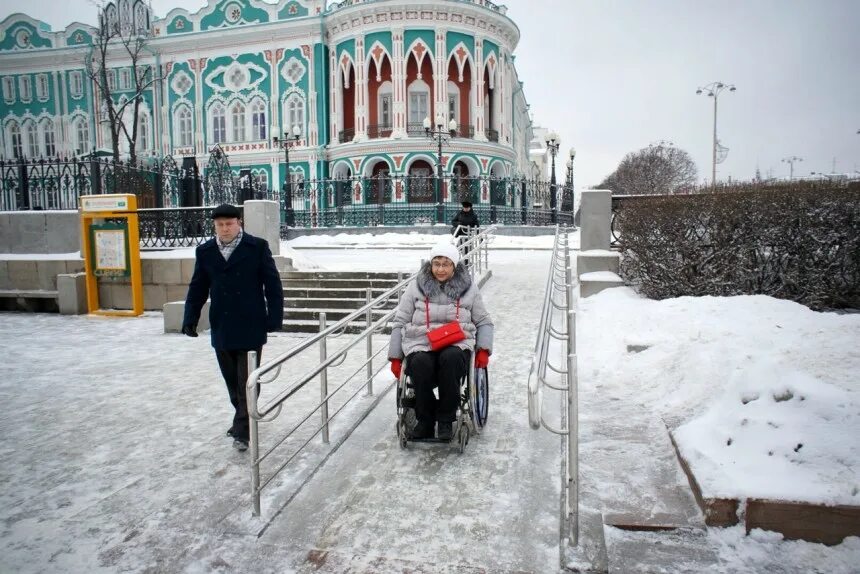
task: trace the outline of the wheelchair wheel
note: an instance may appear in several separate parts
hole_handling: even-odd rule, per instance
[[[483,428],[486,424],[488,416],[489,391],[488,376],[488,370],[485,368],[475,370],[476,378],[476,393],[475,416],[476,427]]]

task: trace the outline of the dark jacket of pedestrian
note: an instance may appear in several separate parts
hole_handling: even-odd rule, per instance
[[[457,226],[461,226],[471,228],[479,228],[479,221],[477,215],[471,207],[468,211],[462,210],[456,214],[452,221],[452,232],[457,236],[465,235],[468,233],[463,229],[457,230]]]
[[[267,332],[280,330],[283,322],[283,293],[281,279],[267,242],[244,232],[235,250],[225,262],[214,237],[197,248],[195,269],[190,283],[185,306],[184,325],[197,325],[202,307],[207,299],[211,299],[209,314],[212,346],[216,349],[231,350],[249,350],[261,347],[267,342]]]

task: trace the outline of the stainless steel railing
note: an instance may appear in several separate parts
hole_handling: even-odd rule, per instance
[[[530,426],[536,430],[542,426],[553,433],[567,437],[567,476],[566,501],[569,532],[569,542],[573,547],[578,544],[579,517],[578,508],[579,489],[578,472],[578,391],[576,345],[576,317],[572,266],[568,231],[557,227],[536,343],[528,380],[528,409]],[[566,428],[563,422],[556,427],[545,419],[543,413],[543,392],[545,387],[564,393],[567,401]],[[554,364],[549,359],[553,355],[565,361]]]
[[[397,309],[391,309],[374,320],[373,311],[384,307],[393,296],[399,298],[405,288],[416,277],[417,273],[405,278],[399,275],[397,284],[373,299],[371,288],[366,290],[366,304],[329,326],[324,312],[319,313],[320,329],[318,333],[302,341],[259,367],[256,351],[248,352],[249,375],[246,386],[247,403],[249,414],[250,438],[249,444],[253,514],[258,517],[261,513],[261,491],[288,466],[317,435],[321,435],[324,444],[330,444],[330,422],[366,387],[368,396],[373,395],[373,378],[387,367],[388,341],[374,352],[373,335],[381,332],[394,315]],[[286,402],[316,379],[320,382],[320,400],[290,428],[288,432],[260,454],[259,425],[276,419],[281,413]],[[267,402],[261,404],[257,385],[271,383],[284,373],[293,373],[298,367],[293,367],[299,355],[315,345],[319,346],[319,362],[285,387]],[[473,277],[482,275],[489,268],[487,250],[489,239],[495,228],[491,226],[480,233],[470,234],[469,239],[461,244],[460,251],[469,246],[470,252],[463,258],[471,262],[469,267]],[[261,474],[261,464],[273,456],[277,449],[282,445],[316,414],[320,415],[319,426],[264,479]],[[341,366],[351,351],[360,345],[363,340],[365,344],[364,362],[330,390],[329,369]],[[333,353],[329,352],[329,339],[342,335],[347,326],[360,318],[364,318],[364,329],[347,340],[343,346]],[[330,415],[329,408],[335,395],[346,387],[364,369],[364,378],[353,393]],[[380,399],[376,399],[362,416],[366,416]],[[379,396],[385,394],[395,382],[392,376],[392,381]],[[374,360],[381,355],[384,359],[375,364]]]

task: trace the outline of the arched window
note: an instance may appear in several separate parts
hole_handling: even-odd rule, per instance
[[[212,134],[212,139],[213,143],[222,143],[226,141],[226,114],[224,106],[220,103],[216,103],[211,108],[210,112],[211,116]]]
[[[245,141],[245,106],[240,102],[235,102],[231,108],[232,132],[232,141],[237,142],[241,142]]]
[[[408,105],[408,122],[411,124],[421,124],[425,118],[430,116],[430,109],[429,105],[430,99],[430,92],[429,85],[422,80],[416,80],[409,85],[407,105]]]
[[[192,145],[193,137],[193,132],[192,115],[188,106],[181,106],[176,110],[174,118],[175,132],[175,141],[177,146],[187,147]]]
[[[29,121],[24,124],[24,128],[27,150],[28,157],[35,158],[39,156],[39,145],[37,129],[35,122]]]
[[[391,128],[392,124],[393,110],[393,91],[391,82],[386,81],[380,85],[378,92],[378,115],[377,122],[383,130]]]
[[[8,125],[9,140],[11,145],[11,156],[17,159],[23,157],[23,145],[21,132],[19,124],[15,121],[11,121]]]
[[[135,29],[140,33],[144,33],[148,31],[149,27],[149,20],[146,7],[142,1],[139,0],[135,8]]]
[[[52,157],[56,155],[55,133],[54,128],[54,123],[49,119],[45,119],[42,123],[42,134],[43,148],[47,157]]]
[[[286,105],[286,111],[285,115],[287,120],[287,124],[284,128],[284,131],[292,130],[292,126],[299,126],[302,133],[304,133],[305,113],[304,99],[298,94],[291,94],[287,100]]]
[[[79,117],[74,124],[74,131],[76,139],[75,145],[77,154],[82,154],[90,147],[88,125],[84,117]]]
[[[455,120],[457,124],[461,124],[460,117],[460,91],[458,86],[453,82],[447,82],[448,96],[448,118]]]
[[[144,151],[151,149],[152,142],[151,135],[150,119],[148,114],[142,113],[138,115],[137,144],[137,150]]]
[[[252,126],[252,140],[265,140],[267,131],[266,126],[266,106],[264,102],[258,99],[253,102],[251,106]]]

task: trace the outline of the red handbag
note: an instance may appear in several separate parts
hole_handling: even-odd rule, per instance
[[[459,316],[459,297],[456,304],[456,309],[455,320],[445,324],[435,329],[430,330],[429,298],[425,297],[425,304],[426,318],[428,331],[427,336],[432,351],[438,351],[465,339],[465,335],[461,328],[458,320]]]

